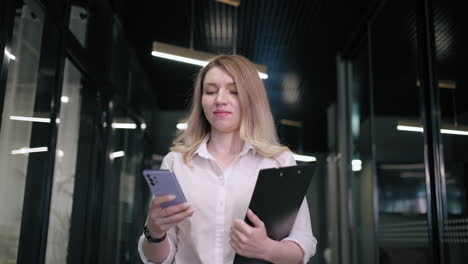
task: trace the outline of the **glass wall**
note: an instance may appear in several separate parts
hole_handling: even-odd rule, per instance
[[[142,185],[141,174],[143,167],[143,134],[140,126],[136,129],[123,129],[115,131],[115,140],[113,146],[115,151],[121,151],[124,156],[120,159],[115,159],[113,163],[114,171],[120,178],[119,202],[118,231],[119,235],[118,239],[119,243],[118,248],[118,259],[116,263],[129,263],[137,259],[134,248],[135,242],[141,232],[137,212],[142,212],[138,206],[137,201],[142,200],[136,198],[142,193],[136,193],[142,191],[141,187],[145,188],[146,186]],[[128,118],[123,120],[133,120]],[[137,124],[134,121],[130,123]]]
[[[31,3],[26,4],[19,4],[16,10],[11,47],[5,47],[5,55],[8,59],[8,73],[2,114],[0,136],[0,207],[2,211],[0,215],[0,263],[16,263],[18,248],[26,179],[30,168],[28,165],[30,158],[35,157],[47,159],[49,130],[51,122],[50,92],[42,90],[37,86],[38,74],[42,35],[44,24],[44,14],[41,9]],[[32,140],[33,134],[42,136],[37,140]]]
[[[81,74],[67,58],[65,64],[62,91],[60,113],[58,117],[58,132],[56,150],[51,203],[47,244],[46,259],[46,263],[66,263],[68,248],[69,236],[74,193],[76,167],[80,126],[81,99],[82,79]]]
[[[390,263],[432,263],[429,239],[427,190],[425,170],[424,135],[414,131],[414,127],[421,129],[421,107],[422,103],[418,72],[418,45],[415,1],[399,1],[389,1],[372,24],[370,30],[372,49],[373,112],[374,118],[373,129],[378,198],[378,217],[377,238],[379,250],[379,260],[381,264]]]
[[[54,2],[48,5],[39,0],[9,1],[1,1],[1,46],[4,59],[0,74],[0,105],[1,109],[0,134],[0,263],[68,263],[73,264],[98,262],[107,263],[138,263],[136,247],[143,223],[148,202],[148,190],[141,176],[145,150],[149,157],[152,152],[151,131],[145,130],[152,125],[143,119],[143,110],[150,121],[156,111],[151,98],[155,98],[145,72],[129,46],[118,20],[107,0],[90,9],[88,1]],[[114,60],[108,60],[113,54]]]
[[[468,94],[465,62],[468,55],[464,44],[468,44],[468,39],[465,33],[468,23],[466,9],[457,1],[430,0],[426,1],[411,1],[391,0],[374,6],[373,13],[369,16],[361,37],[351,40],[351,46],[343,57],[347,65],[346,92],[351,101],[338,100],[339,104],[348,104],[347,122],[350,126],[351,142],[341,141],[348,146],[350,155],[349,162],[353,172],[346,176],[352,180],[348,187],[351,191],[352,202],[349,230],[352,242],[352,263],[463,263],[467,257],[468,233],[468,158],[468,105],[466,101]],[[373,240],[378,247],[375,261],[371,260]],[[436,79],[434,87],[428,87],[430,78]],[[374,208],[374,218],[367,214]],[[375,231],[375,239],[367,233]],[[431,51],[435,56],[433,65]],[[436,133],[426,132],[426,128]],[[366,178],[373,179],[370,183]]]
[[[461,1],[449,1],[433,0],[432,9],[435,44],[436,73],[438,85],[440,112],[441,140],[443,152],[443,165],[442,169],[443,191],[443,242],[445,246],[445,263],[464,263],[468,257],[468,105],[467,101],[468,95],[468,79],[466,73],[466,61],[468,54],[466,47],[468,40],[466,33],[468,25],[467,9],[461,6]]]
[[[116,107],[114,113],[111,125],[111,135],[109,145],[108,159],[109,161],[105,186],[103,215],[101,221],[106,226],[101,230],[102,238],[100,245],[107,253],[100,256],[102,261],[116,263],[133,263],[138,260],[136,252],[135,244],[141,232],[141,227],[144,222],[143,216],[148,199],[144,199],[147,193],[141,174],[143,167],[143,134],[145,126],[127,114],[125,110],[120,107]]]
[[[353,198],[352,230],[354,243],[353,244],[353,263],[374,263],[375,259],[375,255],[374,234],[375,230],[374,215],[374,195],[373,191],[375,182],[373,170],[373,158],[371,146],[371,131],[372,127],[371,112],[371,107],[369,77],[369,51],[368,47],[365,43],[349,61],[348,68],[350,98],[351,130],[351,167],[352,175],[351,186]]]

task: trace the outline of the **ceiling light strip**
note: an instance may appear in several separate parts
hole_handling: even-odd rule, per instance
[[[161,42],[153,41],[153,50],[151,53],[153,56],[162,58],[191,64],[204,67],[203,66],[207,65],[209,61],[217,55],[215,54],[208,53],[186,48],[176,46]],[[261,79],[268,79],[267,69],[264,65],[255,64],[258,73]]]
[[[403,131],[418,132],[424,132],[424,130],[422,127],[410,126],[398,125],[397,128],[397,130]],[[468,131],[459,130],[447,129],[441,129],[441,133],[444,134],[461,135],[468,136]]]
[[[10,51],[5,48],[4,52],[7,57],[12,60],[16,60],[16,56],[11,53]]]
[[[136,129],[137,127],[138,126],[134,123],[112,123],[112,128],[119,129]]]
[[[293,158],[297,161],[301,161],[308,162],[316,161],[317,160],[316,157],[312,156],[301,155],[297,154],[293,154]]]
[[[171,54],[156,51],[152,51],[152,54],[153,56],[167,59],[182,62],[197,65],[202,67],[208,64],[208,63],[209,62],[200,60],[188,58],[188,57],[179,56]]]
[[[9,118],[10,120],[23,121],[35,122],[46,123],[50,123],[50,118],[41,118],[33,117],[15,116],[10,116]]]
[[[39,152],[47,152],[48,150],[48,148],[46,147],[40,147],[36,148],[23,148],[15,150],[12,150],[11,153],[12,155],[23,154]]]
[[[125,152],[123,151],[118,151],[116,152],[110,153],[109,156],[112,161],[113,159],[125,156]]]

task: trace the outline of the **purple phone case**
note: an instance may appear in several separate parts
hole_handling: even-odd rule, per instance
[[[169,206],[179,204],[187,201],[182,190],[178,182],[176,177],[172,171],[168,170],[158,170],[148,169],[143,171],[143,175],[146,180],[149,187],[154,196],[160,196],[168,194],[172,194],[176,196],[175,200],[165,203],[161,204],[161,208],[165,208]]]

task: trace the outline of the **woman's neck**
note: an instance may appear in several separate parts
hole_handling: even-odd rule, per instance
[[[222,155],[235,155],[241,152],[243,146],[243,142],[239,136],[239,132],[227,133],[221,133],[217,131],[211,131],[210,138],[207,144],[207,148],[210,153],[217,156],[221,154]]]

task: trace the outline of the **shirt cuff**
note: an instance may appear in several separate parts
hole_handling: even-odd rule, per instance
[[[140,258],[144,264],[155,264],[152,262],[150,262],[144,254],[143,249],[143,243],[146,238],[144,235],[141,235],[138,242],[138,250]],[[170,251],[167,258],[160,264],[168,264],[172,263],[175,255],[175,246],[174,246],[172,241],[170,238],[170,236],[167,236],[168,241],[170,246]]]
[[[302,250],[304,254],[302,263],[304,264],[308,263],[309,260],[314,254],[315,256],[317,241],[314,236],[307,236],[302,238],[298,238],[289,236],[281,240],[282,241],[292,241],[296,243]]]

